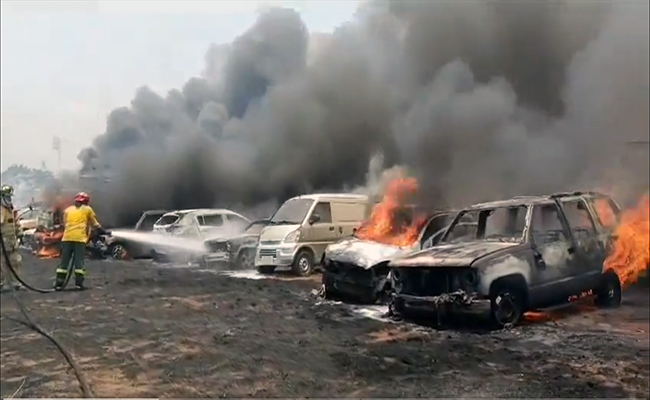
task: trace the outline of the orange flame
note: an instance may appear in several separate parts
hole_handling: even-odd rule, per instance
[[[60,230],[54,230],[50,231],[42,230],[35,233],[35,239],[39,246],[38,250],[35,253],[37,257],[42,258],[58,258],[60,255],[60,243],[64,233]]]
[[[604,270],[612,269],[616,272],[623,287],[637,282],[640,276],[646,272],[650,263],[650,196],[647,194],[642,197],[637,206],[623,212],[619,226],[615,229],[615,239],[612,245],[611,251],[604,263]]]
[[[381,202],[374,206],[370,218],[363,223],[357,231],[356,236],[363,240],[373,241],[385,244],[403,247],[411,246],[418,238],[420,228],[425,219],[421,216],[414,217],[412,222],[408,223],[400,222],[399,214],[402,211],[406,201],[417,193],[418,189],[418,181],[414,178],[395,178],[389,182],[386,189]]]

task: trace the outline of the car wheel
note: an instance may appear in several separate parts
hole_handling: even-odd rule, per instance
[[[258,266],[257,269],[259,273],[264,274],[271,274],[275,271],[276,267],[274,266]]]
[[[295,274],[301,276],[306,276],[310,275],[313,271],[314,267],[314,258],[311,252],[307,250],[302,250],[297,254],[292,267],[292,269]]]
[[[236,263],[236,268],[246,270],[254,269],[254,255],[251,251],[245,250],[239,254]],[[275,270],[275,268],[272,269]]]
[[[622,288],[617,274],[610,272],[602,275],[603,280],[601,286],[596,292],[595,304],[600,307],[607,308],[612,308],[620,306],[622,298]]]
[[[127,258],[128,256],[126,249],[122,244],[112,244],[110,248],[110,253],[113,259],[119,260],[123,260]]]
[[[490,297],[491,307],[491,319],[494,325],[498,328],[504,328],[508,326],[516,326],[520,321],[524,312],[524,301],[522,293],[514,288],[507,287],[503,287],[494,291],[494,294]]]

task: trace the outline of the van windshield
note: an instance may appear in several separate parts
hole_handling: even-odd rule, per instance
[[[271,224],[301,224],[304,220],[314,201],[311,199],[292,199],[285,202],[276,212],[271,219]]]

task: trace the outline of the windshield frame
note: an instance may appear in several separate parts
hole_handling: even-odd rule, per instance
[[[487,211],[491,211],[493,212],[498,209],[525,208],[525,221],[523,230],[521,236],[519,237],[514,236],[507,238],[506,242],[517,243],[525,243],[527,240],[531,222],[533,207],[531,204],[519,204],[515,205],[490,207],[470,208],[459,211],[457,215],[453,219],[452,223],[447,226],[444,233],[438,243],[441,244],[446,244],[453,243],[446,241],[450,233],[458,224],[462,222],[463,216],[468,213],[475,212],[479,213],[479,218],[474,222],[480,224],[480,214]],[[474,237],[466,242],[473,242],[484,241],[488,242],[493,241],[482,237]],[[479,233],[477,229],[477,235]]]
[[[304,221],[308,218],[312,211],[316,203],[316,199],[308,198],[295,197],[287,200],[277,209],[269,219],[268,225],[277,225],[286,220],[284,218],[280,218],[276,219],[276,217],[280,211],[288,204],[293,202],[308,203],[308,207],[306,209],[302,218],[298,221],[290,220],[291,224],[300,225],[304,224]]]
[[[183,215],[182,214],[174,213],[167,213],[159,218],[154,224],[154,226],[165,226],[172,225],[178,222],[179,222]],[[167,217],[172,217],[170,216],[175,216],[176,218],[173,222],[169,223],[161,224],[162,220]]]

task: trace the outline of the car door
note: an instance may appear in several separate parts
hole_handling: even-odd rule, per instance
[[[318,215],[318,221],[309,224],[307,228],[304,241],[309,243],[310,247],[314,250],[316,259],[319,259],[327,245],[337,240],[339,234],[337,231],[332,219],[331,204],[327,201],[319,201],[314,207],[307,221],[310,221],[314,215]]]
[[[549,202],[550,203],[535,205],[533,209],[529,235],[533,252],[533,267],[531,271],[531,280],[529,294],[531,302],[536,307],[544,307],[565,300],[571,294],[570,283],[580,272],[577,266],[579,262],[575,255],[575,246],[566,221],[557,203]]]
[[[581,198],[575,198],[571,199],[561,199],[562,209],[569,225],[571,233],[575,243],[575,254],[578,262],[576,268],[572,285],[573,291],[579,293],[596,287],[600,279],[605,258],[605,246],[596,228],[596,226],[585,200]]]

